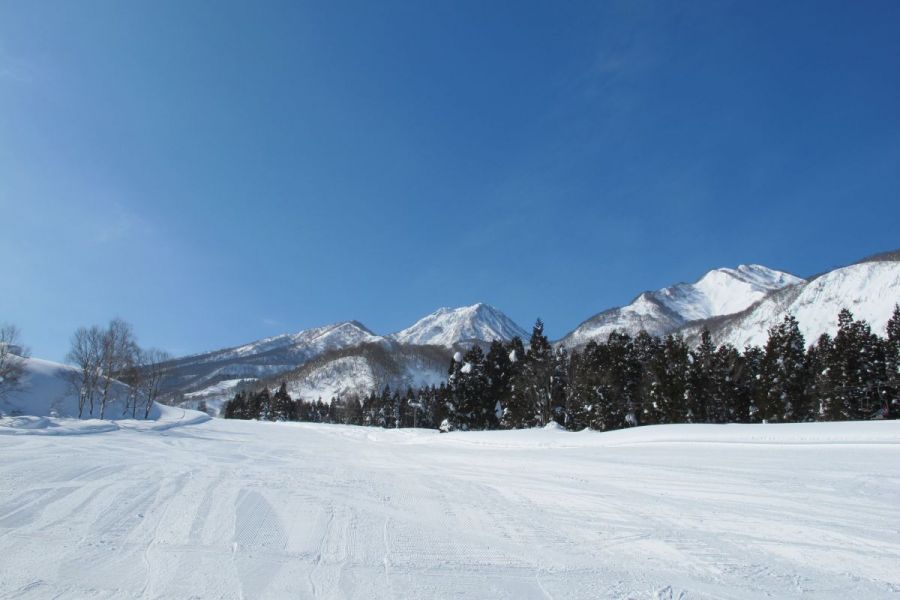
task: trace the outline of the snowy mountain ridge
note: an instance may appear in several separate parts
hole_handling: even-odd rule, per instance
[[[708,328],[715,344],[729,343],[740,349],[747,345],[765,345],[768,337],[768,329],[789,314],[796,318],[807,345],[813,344],[824,332],[833,335],[837,330],[837,317],[841,309],[847,308],[859,319],[867,321],[875,333],[882,335],[896,303],[900,302],[900,260],[879,259],[854,264],[827,272],[799,285],[789,287],[767,296],[743,311],[710,323],[698,322],[685,327],[682,332],[689,341],[696,340],[703,328]]]
[[[690,322],[739,312],[759,301],[774,291],[805,282],[805,280],[785,272],[754,264],[729,268],[720,268],[709,271],[694,283],[681,283],[654,291],[643,292],[629,305],[606,310],[585,321],[557,343],[569,347],[583,346],[591,340],[604,341],[612,331],[623,331],[633,336],[643,329],[652,335],[662,336],[672,332]]]
[[[212,362],[252,356],[276,350],[292,349],[314,354],[331,349],[369,342],[381,342],[384,338],[375,334],[358,321],[352,320],[312,328],[289,334],[282,334],[259,340],[235,347],[183,357],[183,359],[194,359],[200,362]]]

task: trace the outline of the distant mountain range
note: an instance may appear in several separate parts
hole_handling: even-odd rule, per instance
[[[485,345],[494,340],[507,341],[518,335],[527,344],[530,333],[497,309],[482,302],[471,306],[440,309],[398,332],[382,337],[355,320],[272,337],[236,347],[179,358],[169,363],[168,392],[175,394],[191,408],[203,402],[213,411],[241,385],[286,381],[292,394],[312,401],[350,393],[363,395],[374,389],[429,385],[444,382],[453,352],[477,344]],[[900,302],[900,252],[889,252],[806,279],[760,265],[712,269],[693,283],[679,283],[659,290],[642,292],[628,305],[605,310],[588,319],[554,344],[572,349],[594,340],[603,342],[613,330],[633,335],[643,330],[658,336],[677,333],[694,343],[703,329],[708,329],[716,343],[730,343],[740,348],[748,344],[764,345],[769,327],[790,313],[797,317],[808,344],[813,342],[823,333],[836,331],[838,310],[847,307],[881,334],[895,303]]]
[[[485,344],[495,339],[507,341],[516,336],[526,339],[529,334],[500,311],[483,302],[471,306],[439,309],[403,330],[387,336],[376,335],[356,320],[268,338],[240,346],[179,358],[168,363],[167,392],[181,394],[190,405],[217,405],[230,396],[239,385],[260,380],[286,380],[293,394],[304,398],[329,400],[334,395],[353,393],[365,394],[372,389],[438,384],[445,379],[450,360],[455,350],[477,344]]]

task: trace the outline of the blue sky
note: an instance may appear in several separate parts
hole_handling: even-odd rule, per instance
[[[597,311],[628,302],[640,291],[696,278],[710,268],[752,261],[806,276],[900,244],[900,3],[896,2],[285,2],[3,2],[0,12],[0,320],[18,324],[36,356],[62,359],[74,328],[120,316],[133,322],[141,342],[182,355],[346,319],[358,319],[380,334],[396,331],[436,308],[487,301],[527,327],[540,315],[557,338]]]

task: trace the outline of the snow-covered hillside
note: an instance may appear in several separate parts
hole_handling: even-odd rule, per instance
[[[683,333],[689,339],[695,338],[703,326],[708,326],[715,343],[730,343],[741,349],[748,344],[765,345],[768,335],[768,328],[782,320],[787,313],[796,317],[807,344],[813,344],[822,333],[834,334],[837,329],[837,318],[841,308],[849,308],[856,318],[867,320],[877,334],[882,335],[896,303],[900,303],[900,261],[882,260],[855,264],[828,272],[804,284],[772,294],[742,313],[710,323],[700,323],[685,329]]]
[[[644,427],[608,433],[547,430],[455,433],[304,424],[213,420],[166,434],[128,429],[83,436],[0,436],[0,598],[448,598],[689,600],[782,598],[895,600],[900,589],[897,499],[900,495],[900,422],[830,423],[783,425],[687,425]]]
[[[592,340],[603,341],[614,331],[623,331],[633,335],[643,330],[653,335],[661,336],[672,332],[691,321],[739,312],[765,297],[773,291],[798,284],[805,281],[790,274],[758,265],[741,265],[736,268],[721,268],[710,271],[693,284],[681,283],[653,292],[643,292],[629,305],[604,311],[587,320],[557,343],[571,347],[578,347]]]
[[[73,367],[37,358],[24,359],[25,374],[21,387],[0,400],[0,433],[20,433],[24,430],[38,431],[43,433],[58,434],[73,431],[93,431],[119,428],[113,421],[130,420],[130,411],[126,411],[126,400],[129,388],[121,383],[113,382],[104,422],[98,420],[100,405],[95,403],[93,413],[86,407],[83,416],[85,420],[71,421],[78,418],[78,396],[70,383],[72,376],[79,372]],[[177,422],[181,424],[198,422],[209,418],[205,415],[154,403],[148,419],[152,426],[162,426]]]
[[[449,347],[474,341],[488,342],[496,340],[507,341],[517,336],[527,341],[528,333],[498,309],[483,303],[479,303],[461,308],[442,308],[416,322],[410,327],[394,334],[390,337],[402,343],[424,345],[437,345]]]

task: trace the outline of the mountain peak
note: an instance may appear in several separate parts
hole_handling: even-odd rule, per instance
[[[398,342],[411,344],[451,346],[458,343],[477,341],[489,342],[497,339],[505,341],[517,336],[526,337],[526,332],[499,310],[483,302],[479,302],[475,304],[454,308],[443,307],[419,320],[411,326],[390,336]]]

